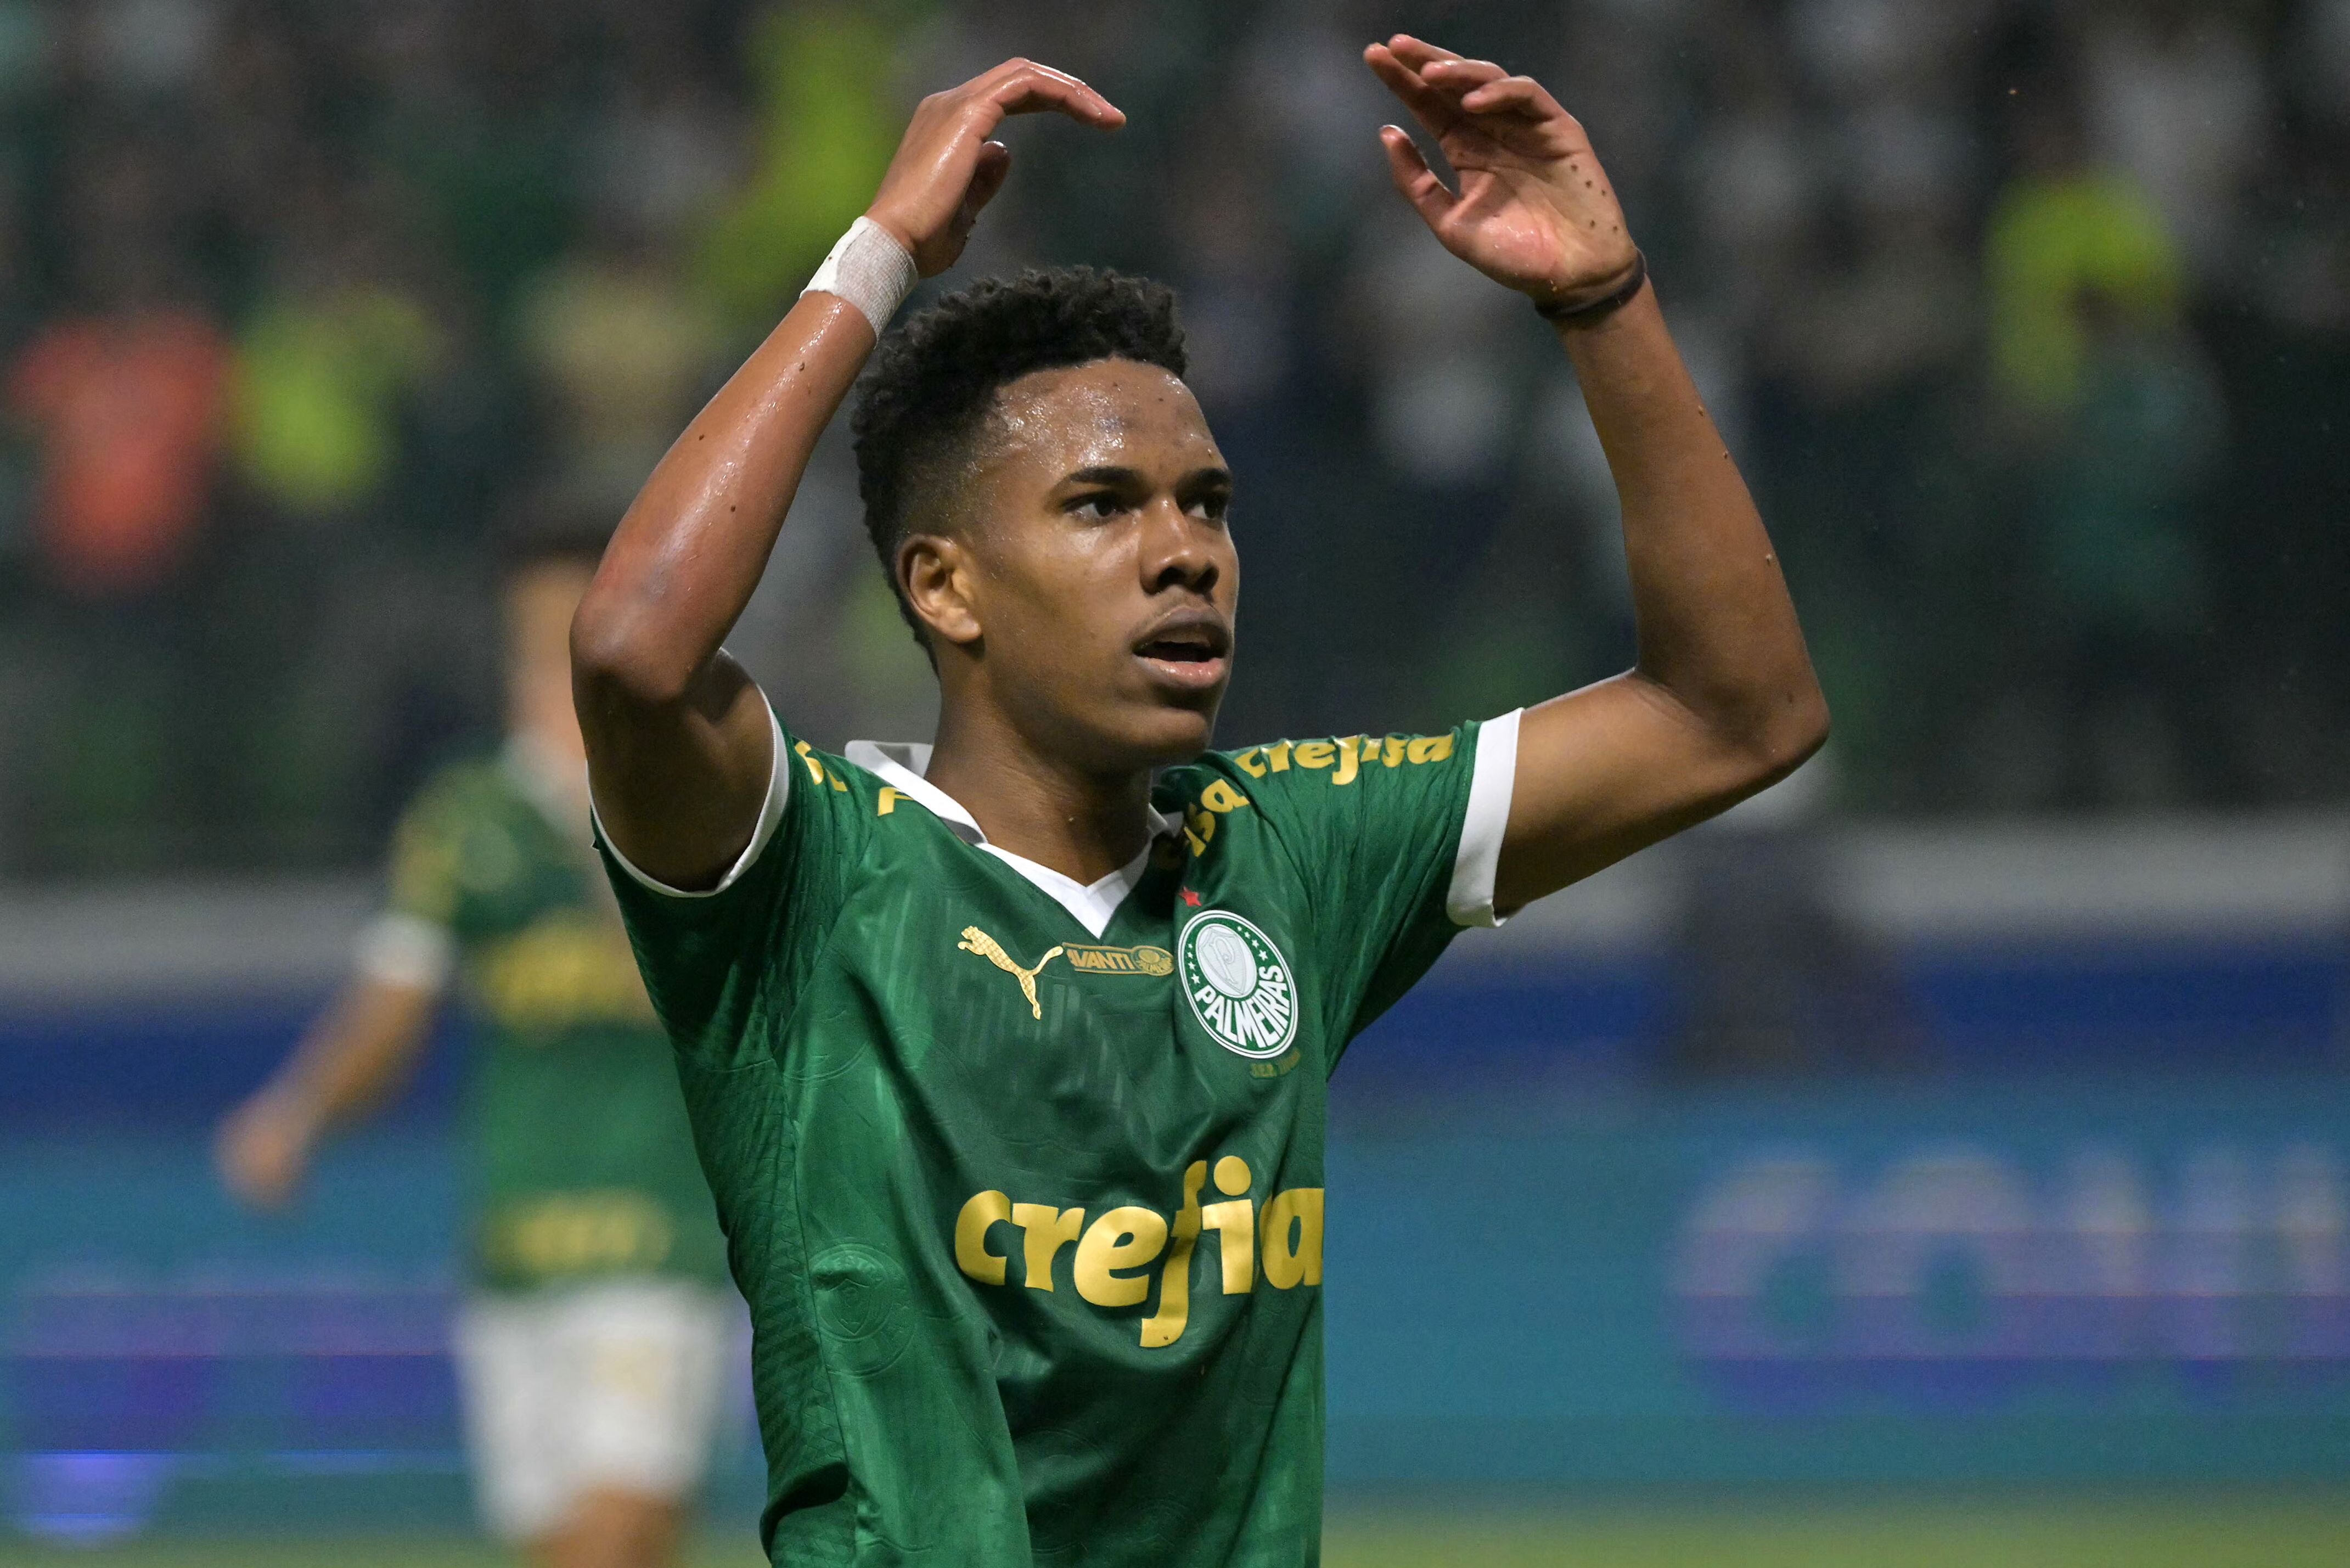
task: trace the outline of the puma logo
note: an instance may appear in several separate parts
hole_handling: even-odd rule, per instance
[[[1024,969],[1014,961],[996,940],[975,926],[963,928],[958,949],[983,957],[1016,979],[1035,1019],[1041,1021],[1041,1004],[1035,986],[1035,977],[1053,959],[1064,953],[1065,948],[1057,944],[1046,951],[1035,966]]]

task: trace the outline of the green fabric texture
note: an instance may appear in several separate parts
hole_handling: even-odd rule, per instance
[[[665,897],[609,866],[652,997],[679,1050],[691,1118],[756,1334],[754,1375],[771,1480],[764,1538],[777,1563],[1205,1567],[1318,1560],[1324,1434],[1320,1286],[1326,1075],[1354,1034],[1427,970],[1456,930],[1445,909],[1473,768],[1474,724],[1440,737],[1354,737],[1211,754],[1160,777],[1156,805],[1182,818],[1098,937],[1030,880],[871,772],[797,743],[785,758],[793,784],[777,832],[737,882],[712,898]]]
[[[445,769],[419,794],[398,828],[391,867],[391,909],[449,931],[477,1026],[464,1102],[471,1164],[470,1262],[476,1284],[506,1291],[628,1273],[723,1280],[725,1257],[708,1189],[698,1168],[671,1054],[634,969],[625,936],[586,843],[563,833],[505,765],[485,762]]]

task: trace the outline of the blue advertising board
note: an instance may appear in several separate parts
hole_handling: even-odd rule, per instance
[[[2350,1087],[2335,1077],[2172,1077],[2135,1082],[2061,1078],[1934,1086],[1885,1083],[1585,1097],[1581,1105],[1482,1090],[1407,1111],[1338,1096],[1326,1237],[1333,1481],[1770,1482],[2106,1481],[2338,1479],[2350,1462]]]

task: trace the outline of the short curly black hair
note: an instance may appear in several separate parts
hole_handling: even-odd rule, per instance
[[[1188,364],[1174,291],[1155,281],[1084,266],[1026,270],[1014,280],[984,279],[942,297],[881,341],[851,421],[866,528],[908,624],[928,649],[927,639],[899,580],[894,558],[917,511],[940,504],[927,483],[962,454],[1002,387],[1034,371],[1118,358],[1158,366],[1180,378]]]

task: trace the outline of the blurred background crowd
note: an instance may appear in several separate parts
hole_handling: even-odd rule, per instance
[[[489,559],[503,521],[530,507],[620,509],[673,431],[774,320],[870,190],[914,97],[1019,51],[1087,75],[1132,115],[1122,135],[1015,124],[1015,176],[954,278],[1047,262],[1150,269],[1181,288],[1203,401],[1238,469],[1252,614],[1225,736],[1437,723],[1517,704],[1623,665],[1630,633],[1608,482],[1563,360],[1519,302],[1446,258],[1389,191],[1372,130],[1393,112],[1357,58],[1363,40],[1402,25],[1540,76],[1586,123],[1622,190],[1687,352],[1777,532],[1837,714],[1836,789],[1856,809],[1908,814],[2339,800],[2350,782],[2350,619],[2339,608],[2350,486],[2350,4],[2341,0],[1487,0],[1405,5],[1033,0],[1009,5],[452,0],[0,0],[0,872],[22,876],[361,865],[421,773],[497,724]],[[846,452],[821,460],[739,649],[810,734],[926,732],[926,680],[861,545]]]

